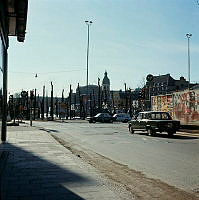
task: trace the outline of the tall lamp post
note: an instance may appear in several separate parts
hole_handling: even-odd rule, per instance
[[[190,89],[190,39],[192,35],[193,34],[187,33],[186,36],[188,40],[188,89]]]
[[[90,40],[89,42],[90,37],[89,39],[90,34],[89,36],[90,32],[89,34],[91,24],[94,22],[90,21],[85,21],[86,24],[88,29],[87,34],[88,34],[87,45],[87,74],[86,78],[87,76],[86,80],[87,92],[87,96],[86,109],[86,113],[87,115],[88,101],[88,83],[89,79],[88,81],[89,77],[88,71],[89,63],[89,44]]]

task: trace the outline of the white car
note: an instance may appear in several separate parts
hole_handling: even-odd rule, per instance
[[[113,117],[115,121],[123,122],[127,122],[131,120],[131,118],[129,114],[125,113],[118,113],[120,114],[115,114]]]

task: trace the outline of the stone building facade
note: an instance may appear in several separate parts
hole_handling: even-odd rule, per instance
[[[146,82],[146,86],[150,92],[150,96],[162,95],[169,94],[175,91],[180,91],[184,90],[188,88],[188,82],[184,77],[180,77],[180,79],[178,80],[174,80],[176,79],[172,78],[170,74],[166,74],[166,75],[153,76],[153,80],[150,82]]]

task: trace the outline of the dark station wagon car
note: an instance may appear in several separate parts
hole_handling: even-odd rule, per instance
[[[129,125],[128,127],[130,132],[133,133],[137,130],[146,131],[150,136],[155,135],[156,132],[167,132],[169,136],[171,136],[176,133],[176,132],[180,127],[180,121],[174,120],[172,120],[172,119],[168,112],[152,111],[147,111],[145,112],[140,112],[137,117],[137,118],[130,121],[129,120]]]

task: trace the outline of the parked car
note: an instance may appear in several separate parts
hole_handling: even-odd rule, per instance
[[[121,113],[113,115],[114,121],[125,122],[127,122],[131,120],[131,118],[129,114],[125,113]]]
[[[113,121],[113,117],[108,113],[98,113],[97,115],[93,117],[87,118],[89,121],[89,123],[102,122],[108,122],[112,123]]]
[[[132,119],[134,120],[129,121],[129,125],[128,127],[130,132],[133,133],[138,130],[145,131],[147,131],[149,135],[155,135],[156,132],[167,132],[169,136],[171,136],[176,133],[176,132],[180,127],[180,121],[174,120],[172,120],[172,119],[168,112],[163,112],[155,111],[157,112],[151,111],[148,111],[144,112],[140,112],[137,117],[137,119]]]

